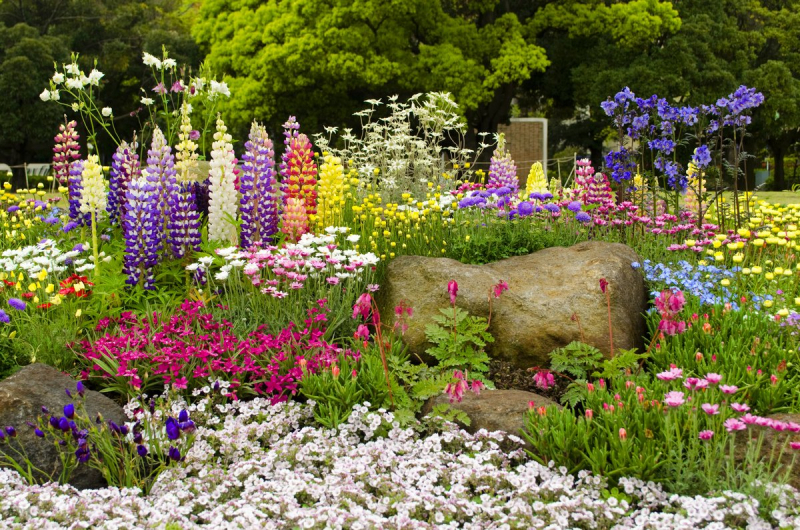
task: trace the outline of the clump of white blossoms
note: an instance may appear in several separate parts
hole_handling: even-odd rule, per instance
[[[95,528],[178,528],[429,529],[635,528],[639,529],[690,528],[797,528],[800,523],[800,494],[795,490],[773,491],[775,502],[768,521],[759,516],[757,502],[743,494],[725,491],[710,497],[687,497],[665,493],[659,486],[636,479],[622,479],[618,492],[608,490],[607,480],[583,472],[572,476],[565,470],[527,460],[521,448],[508,452],[500,449],[500,441],[521,442],[518,438],[481,430],[473,436],[450,425],[426,438],[413,428],[401,428],[389,411],[368,412],[368,404],[356,406],[349,420],[336,431],[313,427],[313,404],[283,403],[272,406],[264,398],[214,405],[214,391],[207,387],[195,392],[197,401],[187,408],[198,426],[197,437],[184,462],[161,473],[148,497],[135,490],[112,488],[80,491],[59,485],[28,486],[14,470],[0,470],[0,517],[12,528],[56,528],[65,523]],[[175,411],[185,405],[175,402]]]
[[[232,139],[222,119],[218,115],[211,154],[209,178],[210,183],[209,190],[208,234],[209,240],[233,244],[237,243],[237,229],[231,219],[235,220],[237,216],[238,198],[235,186],[235,165]]]

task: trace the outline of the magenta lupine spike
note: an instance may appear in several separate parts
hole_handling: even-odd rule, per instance
[[[79,226],[91,226],[91,215],[88,213],[82,213],[80,209],[82,188],[82,182],[83,160],[75,160],[71,165],[69,170],[68,187],[69,218]]]
[[[112,224],[118,224],[124,216],[124,211],[126,200],[126,192],[129,182],[138,177],[141,171],[138,154],[136,152],[136,144],[134,138],[134,142],[131,146],[123,140],[112,157],[112,163],[110,173],[110,187],[107,206],[110,220]]]
[[[55,177],[58,183],[62,185],[67,185],[69,181],[71,165],[80,158],[79,152],[80,146],[78,142],[80,138],[75,129],[77,123],[73,120],[59,126],[59,133],[54,137],[55,145],[53,149],[53,168]]]
[[[242,248],[247,248],[256,243],[266,243],[278,230],[280,197],[274,169],[274,153],[272,141],[268,137],[266,129],[254,122],[250,130],[249,140],[245,145],[246,150],[242,157],[243,169],[239,182],[241,197],[240,201],[241,225],[240,243]]]
[[[170,208],[169,217],[169,227],[168,239],[174,258],[183,258],[193,252],[199,251],[201,242],[200,227],[200,218],[197,207],[194,182],[184,182],[179,184],[175,193],[170,196],[169,201]]]
[[[154,186],[156,195],[155,204],[155,214],[159,222],[156,227],[159,244],[158,252],[165,250],[165,244],[168,238],[169,226],[169,216],[171,212],[170,202],[178,190],[174,165],[174,157],[171,153],[172,149],[167,143],[162,131],[157,126],[153,133],[153,138],[147,160],[148,165],[144,172],[149,183]]]
[[[487,189],[509,188],[511,194],[516,195],[519,189],[519,181],[516,173],[517,168],[512,158],[510,153],[506,151],[504,135],[500,134],[498,140],[497,147],[492,156],[489,169],[489,178],[487,184]]]
[[[154,289],[154,268],[158,261],[159,250],[161,245],[160,232],[161,220],[158,215],[158,211],[156,202],[158,198],[156,186],[146,177],[140,176],[130,182],[126,191],[124,214],[122,218],[122,225],[125,242],[125,251],[123,271],[128,277],[125,283],[133,287],[141,282],[144,288],[150,290]]]

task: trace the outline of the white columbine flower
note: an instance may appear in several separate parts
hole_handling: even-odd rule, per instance
[[[65,78],[63,74],[64,73],[57,72],[53,75],[52,79],[53,83],[58,84],[59,84],[63,83]]]
[[[104,74],[96,69],[93,69],[90,73],[88,77],[88,80],[91,85],[95,86],[99,86],[99,82],[102,77],[104,77]]]
[[[171,69],[176,68],[177,64],[175,60],[170,58],[162,60],[162,68],[169,69]]]
[[[154,56],[145,52],[143,55],[143,61],[146,66],[154,67],[160,70],[162,67],[161,61]]]
[[[82,213],[87,213],[105,210],[107,203],[107,197],[105,187],[105,182],[99,160],[97,155],[90,155],[84,165],[81,177],[81,181],[83,187],[80,199],[80,209]]]
[[[55,101],[59,101],[60,99],[60,94],[58,90],[53,90],[51,93],[51,100]]]
[[[82,90],[83,88],[83,84],[82,84],[80,79],[78,78],[70,78],[66,80],[66,86],[68,89],[77,90]]]
[[[50,90],[46,89],[39,95],[39,96],[42,101],[46,102],[51,100],[51,94]]]
[[[148,106],[153,104],[154,102],[154,100],[150,98],[146,97],[145,98],[141,98],[141,103]]]
[[[76,76],[80,74],[80,70],[77,64],[73,63],[72,64],[66,65],[65,64],[65,68],[66,72],[72,75],[76,75]]]
[[[210,84],[210,91],[212,96],[219,94],[226,96],[226,97],[230,97],[230,91],[228,86],[226,82],[217,82],[216,80],[212,80]]]
[[[112,109],[109,107],[104,107],[101,112],[104,117],[110,117],[112,114]]]

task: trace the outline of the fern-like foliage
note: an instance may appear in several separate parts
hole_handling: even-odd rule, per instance
[[[574,378],[585,380],[588,378],[588,374],[600,367],[604,355],[595,347],[578,341],[574,341],[566,346],[555,350],[550,353],[551,365],[551,370],[562,373],[568,374]]]
[[[587,394],[587,380],[579,379],[573,382],[566,388],[564,394],[560,397],[561,404],[573,408],[578,404],[586,400]]]
[[[609,379],[611,378],[638,372],[643,361],[650,356],[646,353],[637,353],[636,348],[627,350],[618,350],[615,356],[610,359],[604,360],[599,370],[592,373],[592,377]]]
[[[438,368],[443,372],[459,369],[468,372],[472,378],[483,380],[489,369],[489,358],[484,349],[487,344],[493,342],[495,338],[487,331],[488,325],[486,318],[473,316],[459,308],[440,309],[441,314],[434,317],[434,323],[426,325],[426,335],[428,340],[435,345],[426,351],[438,361]]]

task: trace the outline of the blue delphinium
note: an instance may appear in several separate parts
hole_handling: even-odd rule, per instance
[[[729,269],[712,265],[695,265],[683,260],[673,264],[655,263],[645,259],[641,266],[646,280],[657,288],[651,293],[654,298],[663,288],[674,288],[695,296],[705,305],[716,305],[730,303],[734,309],[738,309],[736,295],[729,289],[720,284],[721,280],[726,278],[731,279],[739,268]]]

